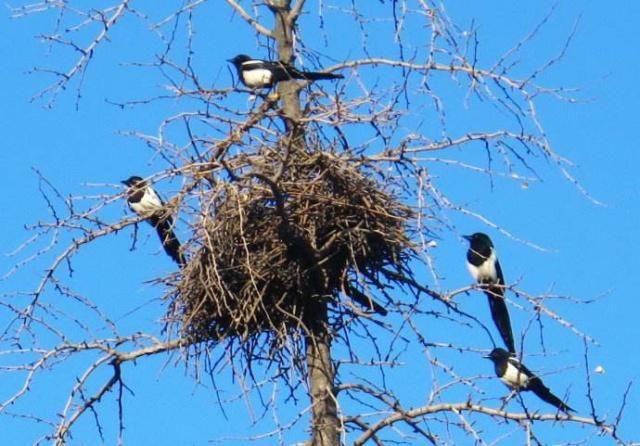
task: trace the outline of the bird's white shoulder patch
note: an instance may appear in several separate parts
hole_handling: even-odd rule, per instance
[[[255,59],[245,61],[241,63],[241,65],[244,69],[253,69],[260,68],[264,66],[264,61]]]

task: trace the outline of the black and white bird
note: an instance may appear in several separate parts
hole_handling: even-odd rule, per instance
[[[508,352],[501,348],[494,348],[486,358],[491,360],[494,364],[495,372],[502,382],[514,391],[531,391],[544,401],[554,406],[558,409],[568,414],[571,411],[576,412],[551,392],[538,377],[519,361]]]
[[[388,312],[385,307],[380,304],[367,295],[345,281],[344,286],[345,292],[351,299],[359,304],[366,309],[371,310],[382,316],[386,316]]]
[[[509,313],[504,299],[505,289],[505,281],[496,251],[489,236],[483,233],[473,233],[475,234],[462,236],[471,244],[467,252],[467,266],[472,276],[478,283],[486,286],[484,289],[488,300],[492,318],[508,350],[513,354],[516,353]]]
[[[253,89],[266,88],[271,88],[278,82],[291,80],[295,79],[312,81],[343,78],[342,74],[303,71],[299,70],[291,65],[278,61],[268,61],[257,59],[253,59],[245,54],[240,54],[227,61],[234,65],[243,84],[248,87]]]
[[[153,227],[155,227],[165,251],[177,264],[181,266],[185,265],[186,260],[180,249],[181,245],[175,234],[173,227],[173,219],[165,207],[164,203],[154,189],[144,180],[138,176],[132,176],[121,182],[128,186],[127,195],[127,201],[130,208],[138,215],[145,218]]]

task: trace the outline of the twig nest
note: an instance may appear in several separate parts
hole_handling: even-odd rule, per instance
[[[200,225],[202,247],[183,270],[170,316],[181,323],[183,336],[196,340],[211,340],[229,336],[246,337],[267,331],[284,334],[310,321],[319,302],[329,302],[332,309],[341,313],[357,314],[338,297],[366,282],[367,290],[383,288],[386,279],[404,271],[413,251],[406,230],[412,212],[351,162],[324,152],[291,155],[285,165],[267,155],[230,181],[220,182],[218,189],[212,192],[201,208],[210,209]]]

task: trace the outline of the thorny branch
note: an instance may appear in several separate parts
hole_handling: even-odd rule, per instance
[[[86,13],[76,10],[72,10],[81,16],[83,20],[77,26],[81,28],[89,25],[100,24],[101,28],[89,43],[84,46],[76,43],[72,40],[66,40],[58,33],[41,36],[43,40],[72,48],[80,54],[74,65],[66,71],[46,70],[35,70],[39,71],[47,71],[53,73],[58,79],[55,83],[45,89],[35,97],[39,98],[50,93],[56,94],[65,87],[72,79],[85,72],[98,47],[107,40],[111,30],[124,16],[128,10],[130,0],[122,0],[117,6],[109,7],[102,10],[91,10]],[[20,8],[14,9],[13,16],[18,17],[51,8],[59,8],[62,15],[67,9],[63,3],[53,2],[44,2],[39,4],[31,5]],[[76,29],[68,29],[67,31],[76,31]]]
[[[239,3],[234,0],[226,0],[229,5],[249,24],[258,32],[263,35],[267,37],[274,37],[271,31],[262,25],[245,10]]]
[[[503,420],[526,421],[539,421],[572,422],[583,424],[596,426],[614,438],[617,444],[626,444],[614,435],[615,426],[611,425],[605,425],[591,418],[569,415],[547,414],[533,414],[509,412],[480,405],[468,401],[460,403],[433,404],[428,406],[407,410],[401,410],[369,427],[352,443],[357,446],[363,445],[381,430],[399,422],[416,419],[432,414],[440,412],[452,412],[456,414],[462,414],[466,412],[472,412],[486,415]]]

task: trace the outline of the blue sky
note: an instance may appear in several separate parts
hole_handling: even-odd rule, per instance
[[[449,212],[446,217],[454,230],[442,230],[433,255],[442,278],[438,286],[447,291],[470,284],[463,260],[466,248],[458,235],[481,230],[490,234],[498,247],[507,279],[530,294],[552,293],[595,302],[585,305],[572,305],[560,299],[551,306],[598,342],[590,347],[591,369],[600,364],[607,372],[592,377],[601,414],[614,417],[627,384],[640,378],[640,361],[632,342],[640,336],[635,295],[640,286],[637,258],[640,184],[636,170],[640,160],[636,145],[638,89],[637,21],[640,16],[640,4],[629,2],[606,6],[594,1],[562,2],[540,34],[522,53],[521,69],[539,65],[558,53],[577,20],[576,33],[564,59],[543,75],[544,84],[581,88],[577,105],[544,100],[540,103],[540,118],[556,150],[575,164],[571,172],[601,205],[596,205],[561,175],[554,163],[540,159],[533,161],[541,180],[524,188],[516,182],[496,179],[493,189],[487,178],[434,164],[431,171],[442,190],[471,209],[478,210],[515,236],[511,239],[469,217]],[[128,131],[155,132],[160,120],[185,108],[179,100],[126,109],[109,103],[162,95],[166,81],[157,71],[135,68],[127,62],[146,61],[163,47],[140,22],[132,19],[115,29],[110,42],[99,51],[86,74],[78,108],[74,87],[60,94],[51,108],[46,100],[29,100],[51,80],[44,74],[26,74],[36,66],[62,67],[71,60],[70,54],[51,49],[34,37],[53,28],[53,16],[43,15],[11,21],[8,12],[1,14],[0,71],[5,87],[0,92],[0,120],[4,129],[2,160],[4,192],[0,196],[3,253],[12,251],[29,236],[23,226],[50,218],[38,190],[37,168],[64,195],[114,194],[119,190],[111,186],[135,172],[147,176],[167,165]],[[159,357],[126,365],[125,382],[135,395],[125,394],[125,444],[208,444],[209,440],[269,431],[273,416],[269,414],[251,430],[250,413],[259,411],[254,401],[226,404],[226,420],[218,410],[214,386],[230,397],[239,391],[228,373],[197,384],[174,358]],[[127,331],[151,330],[158,334],[164,307],[158,300],[163,290],[146,282],[175,269],[158,249],[154,233],[142,226],[137,250],[130,253],[131,229],[100,241],[77,257],[70,283],[78,291],[86,294]],[[448,2],[448,14],[462,29],[474,23],[480,38],[480,61],[489,63],[529,32],[554,5],[550,0],[515,2],[493,0],[486,2]],[[265,56],[248,27],[239,19],[208,5],[197,19],[195,68],[210,87],[224,88],[232,83],[225,60],[240,52]],[[582,341],[547,320],[544,340],[550,356],[541,358],[539,343],[527,339],[533,354],[527,364],[536,371],[549,372],[547,383],[561,394],[568,390],[572,406],[586,414]],[[19,409],[52,417],[65,403],[60,398],[83,368],[81,357],[44,375]],[[430,380],[427,355],[413,345],[404,359],[405,365],[388,373],[408,406],[423,404]],[[495,118],[475,103],[467,109],[455,91],[444,93],[451,102],[452,133]],[[9,416],[0,417],[0,427],[6,444],[27,444],[44,432],[43,426]],[[328,48],[307,28],[303,28],[304,43],[340,61],[357,52],[358,42],[329,37]],[[471,354],[437,352],[462,375],[491,374],[491,366]],[[2,292],[33,289],[46,263],[37,263],[0,282]],[[433,341],[465,341],[478,334],[472,331],[448,332],[451,326],[425,318],[419,320]],[[621,433],[624,439],[640,440],[638,390],[632,388]],[[117,407],[111,394],[100,407],[108,444],[115,444]],[[96,444],[94,424],[90,415],[79,424],[72,444]],[[465,311],[487,318],[485,298],[476,293],[461,297]],[[480,421],[493,439],[518,428]],[[505,391],[495,380],[481,380],[487,397],[501,397]],[[3,372],[0,399],[4,400],[18,382]],[[554,426],[543,431],[554,442],[575,431]],[[114,220],[126,212],[125,204],[108,207],[101,216]],[[285,438],[285,445],[305,440],[304,423]],[[450,158],[483,162],[480,153],[453,152]],[[388,42],[369,35],[371,50],[389,51]],[[8,271],[22,255],[0,258],[0,271]],[[514,313],[514,326],[521,327],[530,321],[523,312]],[[166,181],[158,187],[168,196],[180,186]],[[285,420],[299,409],[284,405],[278,415]],[[268,389],[282,401],[288,396],[285,388]],[[529,407],[541,407],[532,395],[525,396]],[[527,240],[546,249],[541,251],[515,239]],[[367,72],[364,81],[377,82],[376,73]],[[489,348],[484,338],[471,346]],[[73,313],[73,303],[58,303]],[[55,292],[47,297],[56,304]],[[370,6],[378,13],[383,5]],[[305,20],[314,23],[313,12]],[[255,444],[273,444],[272,439]]]

